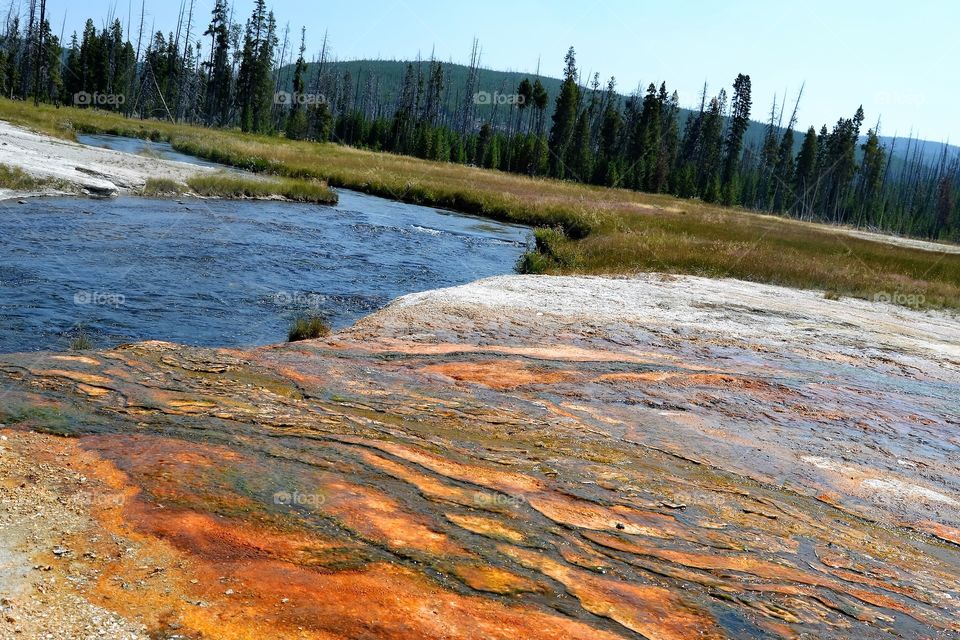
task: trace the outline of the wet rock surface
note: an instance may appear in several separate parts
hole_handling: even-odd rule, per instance
[[[739,282],[648,275],[632,279],[505,277],[409,296],[326,340],[248,350],[201,349],[151,341],[88,354],[0,355],[5,434],[41,440],[18,444],[21,457],[58,445],[66,453],[49,463],[85,477],[83,488],[60,487],[60,496],[89,493],[77,527],[42,548],[19,547],[54,577],[72,571],[87,578],[69,583],[71,593],[160,637],[444,638],[585,638],[948,637],[960,631],[960,504],[956,392],[960,378],[960,326],[954,317]]]
[[[35,178],[59,180],[64,184],[60,187],[50,187],[35,195],[59,194],[64,188],[98,198],[108,198],[123,194],[135,193],[142,189],[148,178],[165,178],[184,183],[189,177],[212,170],[207,167],[91,147],[55,138],[0,121],[0,135],[4,141],[0,149],[0,164],[16,166]],[[0,189],[0,199],[13,196],[16,192]]]

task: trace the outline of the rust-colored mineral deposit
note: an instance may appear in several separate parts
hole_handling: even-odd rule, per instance
[[[408,298],[327,339],[246,350],[200,349],[152,341],[79,356],[39,353],[0,356],[1,420],[20,454],[76,480],[59,488],[61,503],[90,494],[77,510],[91,520],[62,535],[62,554],[36,548],[31,563],[50,567],[49,590],[68,583],[87,602],[142,625],[154,637],[211,638],[713,639],[726,638],[948,638],[960,633],[960,453],[958,396],[960,363],[955,319],[794,293],[791,301],[775,290],[684,278],[664,281],[651,277],[609,282],[598,299],[596,280],[506,278]],[[2,491],[27,490],[37,478],[3,476]]]

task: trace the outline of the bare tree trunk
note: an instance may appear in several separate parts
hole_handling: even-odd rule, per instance
[[[184,37],[184,46],[180,66],[180,76],[178,84],[177,107],[177,121],[181,120],[184,116],[185,106],[185,98],[188,64],[187,66],[189,48],[191,36],[193,12],[194,12],[195,0],[190,0],[186,30]],[[179,30],[178,32],[177,43],[179,48]]]
[[[34,105],[38,107],[41,79],[41,70],[43,57],[43,26],[45,19],[45,14],[46,0],[40,0],[40,18],[37,39],[35,73],[34,88]]]

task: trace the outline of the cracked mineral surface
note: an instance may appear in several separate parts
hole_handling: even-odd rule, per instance
[[[960,324],[953,316],[749,283],[651,274],[625,279],[509,276],[408,296],[327,339],[248,350],[200,349],[153,341],[82,354],[33,353],[0,356],[2,445],[0,548],[3,606],[0,637],[37,637],[288,638],[945,638],[960,633],[960,405]],[[61,616],[59,628],[41,615]]]

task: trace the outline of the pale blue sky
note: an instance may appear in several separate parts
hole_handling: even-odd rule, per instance
[[[882,116],[881,134],[905,136],[911,129],[925,138],[960,143],[960,85],[957,81],[957,64],[960,59],[960,3],[946,0],[917,0],[907,3],[884,0],[809,0],[793,3],[752,0],[699,1],[689,0],[585,0],[457,2],[453,0],[374,0],[347,2],[273,0],[272,5],[281,26],[289,22],[293,34],[306,25],[309,51],[316,52],[326,30],[337,58],[411,58],[435,49],[438,59],[466,62],[474,35],[481,40],[484,67],[534,71],[539,58],[544,75],[560,75],[567,46],[575,46],[583,73],[598,71],[604,79],[615,74],[620,89],[626,93],[638,84],[665,81],[679,91],[682,104],[693,106],[706,79],[712,93],[730,84],[738,72],[750,73],[753,83],[754,117],[762,120],[775,93],[793,102],[802,83],[807,82],[799,113],[799,127],[834,123],[839,116],[849,116],[862,102],[869,126]],[[59,31],[66,7],[66,37],[92,16],[99,27],[111,9],[126,24],[128,0],[48,0],[54,31]],[[180,0],[146,0],[147,22],[166,32],[174,28]],[[206,25],[214,0],[195,0],[200,34]],[[236,0],[235,19],[242,22],[249,13],[254,0]],[[133,6],[135,33],[141,0],[129,0]]]

